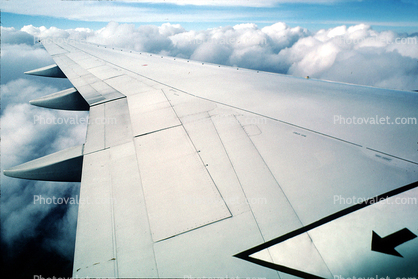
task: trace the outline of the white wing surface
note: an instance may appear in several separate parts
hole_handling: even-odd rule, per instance
[[[418,93],[389,90],[274,74],[75,42],[59,42],[44,40],[43,44],[58,66],[30,73],[57,77],[64,75],[70,80],[74,88],[34,103],[48,107],[89,108],[90,114],[85,144],[64,158],[51,155],[4,172],[8,175],[34,179],[43,179],[53,172],[55,177],[69,168],[82,170],[73,277],[193,278],[197,277],[250,278],[340,278],[370,276],[413,277],[418,275],[418,188],[418,125]]]

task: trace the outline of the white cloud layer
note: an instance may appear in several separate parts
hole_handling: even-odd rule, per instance
[[[2,134],[2,167],[8,167],[84,142],[85,134],[85,126],[64,125],[34,125],[34,115],[46,117],[72,117],[75,113],[36,108],[27,104],[29,100],[70,87],[69,81],[32,77],[24,77],[21,72],[53,63],[46,51],[33,41],[33,36],[38,37],[56,36],[125,48],[227,65],[301,76],[308,76],[323,79],[407,90],[418,89],[418,35],[398,34],[392,31],[378,32],[363,24],[348,27],[342,26],[313,33],[301,27],[292,28],[281,22],[260,29],[254,24],[244,24],[209,29],[200,31],[186,30],[180,25],[167,23],[160,26],[147,25],[136,28],[133,24],[119,24],[111,21],[105,28],[96,31],[83,28],[64,30],[53,27],[49,28],[42,27],[26,26],[19,30],[2,27],[2,108],[1,112]],[[33,204],[33,195],[74,196],[78,190],[73,184],[62,184],[38,182],[31,182],[3,177],[2,182],[2,238],[9,244],[22,237],[28,238],[36,236],[39,224],[58,209],[53,206],[37,206]],[[61,234],[45,240],[45,245],[50,246],[68,257],[72,254],[73,235],[76,219],[76,208],[71,207],[57,219],[57,229]]]
[[[79,117],[87,117],[87,113],[59,111],[38,108],[28,104],[28,100],[58,91],[57,88],[25,79],[17,79],[1,85],[2,97],[2,113],[1,117],[2,131],[1,153],[2,157],[2,168],[7,168],[84,142],[86,127],[82,125],[49,125],[36,120],[40,118],[49,119],[75,117],[76,113]],[[76,194],[78,190],[78,184],[62,183],[49,183],[16,179],[2,176],[2,209],[1,213],[2,231],[2,240],[11,245],[18,239],[35,237],[39,228],[37,227],[52,210],[56,210],[56,205],[44,205],[34,204],[34,196],[37,195],[62,197],[68,195]],[[73,253],[70,250],[59,251],[64,254]],[[60,241],[69,241],[65,237]]]
[[[79,29],[63,30],[52,27],[48,29],[44,27],[25,26],[19,31],[7,35],[7,40],[15,42],[25,33],[35,36],[56,36],[125,48],[221,64],[288,74],[299,76],[309,76],[322,79],[407,90],[418,89],[417,73],[418,47],[418,35],[399,34],[392,31],[377,32],[367,25],[361,24],[349,27],[341,26],[312,33],[301,27],[292,28],[281,22],[260,29],[254,24],[242,24],[197,31],[187,31],[181,25],[167,23],[160,26],[146,25],[137,28],[132,24],[119,24],[111,21],[106,27],[96,31],[88,29]]]
[[[51,57],[38,45],[33,45],[33,37],[24,31],[17,31],[12,28],[2,28],[2,47],[1,58],[2,62],[1,107],[0,113],[1,119],[1,168],[5,169],[28,161],[84,142],[86,129],[86,125],[50,125],[35,121],[36,118],[53,119],[69,117],[88,117],[86,112],[70,112],[44,109],[28,105],[30,100],[70,87],[68,80],[42,78],[38,77],[24,76],[22,72],[53,63]],[[79,190],[79,185],[75,183],[51,183],[39,181],[32,181],[9,178],[3,175],[1,188],[2,192],[1,229],[2,244],[6,245],[4,251],[8,257],[22,253],[26,243],[32,239],[41,239],[39,246],[47,250],[53,250],[67,258],[72,258],[73,250],[77,207],[72,205],[68,207],[57,205],[46,205],[34,204],[34,195],[40,195],[50,197],[54,196],[58,197],[75,196]]]

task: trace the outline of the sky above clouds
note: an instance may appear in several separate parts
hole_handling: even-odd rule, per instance
[[[283,0],[248,1],[244,0],[214,1],[208,0],[194,1],[190,0],[150,1],[71,1],[49,0],[40,1],[22,0],[8,1],[2,0],[1,5],[3,14],[2,19],[3,24],[12,22],[12,26],[20,28],[27,24],[27,16],[31,16],[32,24],[36,26],[56,26],[62,28],[74,28],[83,21],[83,27],[90,27],[96,29],[103,27],[110,21],[115,21],[121,23],[134,23],[141,25],[148,23],[160,24],[168,22],[173,23],[179,23],[187,29],[202,30],[209,28],[237,24],[246,22],[255,23],[261,27],[278,22],[285,22],[293,27],[300,25],[313,31],[348,24],[352,25],[362,23],[370,25],[379,30],[389,29],[401,32],[415,32],[418,26],[416,18],[417,2],[413,0],[299,0],[295,1]]]
[[[328,0],[306,1],[271,0],[263,1],[193,1],[189,0],[147,1],[8,1],[1,0],[0,7],[2,11],[1,48],[1,160],[3,169],[85,142],[86,125],[47,125],[35,121],[35,117],[48,119],[86,117],[88,113],[51,110],[30,106],[29,100],[72,87],[68,80],[26,76],[22,72],[52,64],[53,60],[41,46],[34,42],[34,37],[54,36],[202,61],[292,75],[404,90],[418,90],[418,1]],[[34,274],[70,276],[74,245],[77,207],[72,205],[40,205],[33,202],[34,195],[69,197],[78,195],[79,187],[78,183],[51,183],[13,179],[1,175],[2,204],[1,217],[3,262],[9,267],[2,271],[30,277]],[[23,272],[19,264],[22,260],[31,267]]]

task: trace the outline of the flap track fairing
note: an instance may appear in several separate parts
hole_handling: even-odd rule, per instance
[[[42,107],[53,109],[67,110],[84,111],[89,111],[89,105],[81,95],[75,88],[70,88],[65,90],[55,93],[30,101],[30,104],[37,106]]]
[[[55,64],[48,66],[25,72],[25,74],[31,75],[48,77],[59,78],[66,78],[65,74],[63,73],[59,67]]]
[[[83,149],[84,145],[79,145],[36,159],[3,171],[5,175],[11,177],[34,180],[52,181],[71,182],[81,182],[81,178],[83,157]]]

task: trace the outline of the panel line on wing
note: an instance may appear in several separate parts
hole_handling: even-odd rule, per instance
[[[418,163],[413,161],[412,161],[402,158],[396,156],[383,152],[367,147],[366,148],[366,149],[382,154],[392,157],[397,159],[402,160],[406,162],[407,162],[418,165]]]
[[[197,227],[190,229],[186,231],[175,234],[165,238],[160,239],[154,242],[154,243],[158,243],[163,242],[170,239],[187,233],[192,232],[196,230],[201,229],[208,226],[212,225],[225,220],[228,219],[235,217],[231,215],[232,216],[227,216],[221,219],[213,221],[209,223],[201,225]]]
[[[195,144],[189,134],[187,130],[186,128],[185,130],[184,124],[180,117],[178,115],[170,100],[169,99],[163,89],[161,89],[161,90],[168,102],[172,108],[175,114],[183,127],[186,134],[190,141],[193,146],[193,147],[201,161],[203,165],[206,165],[203,159],[199,153],[198,149],[197,149]],[[222,195],[211,174],[206,167],[206,171],[210,178],[218,193],[224,202],[226,202],[225,201]],[[232,213],[227,204],[225,203],[230,215],[232,216]]]
[[[286,124],[293,125],[301,129],[305,129],[309,131],[317,133],[321,135],[325,136],[351,144],[357,145],[359,147],[372,146],[368,140],[363,141],[363,140],[352,139],[350,138],[331,131],[324,131],[324,133],[318,132],[316,128],[307,129],[303,127],[309,127],[309,125],[304,124],[300,126],[291,124],[295,122],[294,120],[288,121],[282,121],[282,117],[278,116],[276,117],[270,118],[282,122]],[[108,58],[104,56],[99,52],[90,51],[89,49],[82,46],[78,46],[77,48],[73,47],[72,48],[79,50],[85,51],[87,53],[95,53],[91,55],[98,58],[103,57],[100,59],[106,59],[106,62],[115,66],[120,69],[124,69],[129,72],[142,77],[159,84],[168,85],[166,84],[170,82],[158,82],[159,79],[152,76],[154,79],[149,78],[143,75],[135,73],[138,72],[132,69],[135,69],[129,66],[130,65],[122,64],[126,67],[118,67],[119,63],[118,63],[111,59],[112,57]],[[403,152],[398,158],[408,158],[409,156]],[[400,155],[394,150],[388,149],[392,151],[387,154],[394,154],[394,156]],[[332,83],[331,81],[330,86],[337,87],[342,84]],[[259,115],[266,117],[267,114],[260,113]],[[247,112],[254,113],[252,109],[247,110]],[[187,90],[183,93],[191,94],[187,92],[192,90]],[[295,78],[288,77],[294,82]],[[385,150],[385,148],[376,148],[381,150]],[[295,89],[300,89],[300,87],[296,87]],[[276,115],[273,112],[272,116]],[[235,108],[240,109],[239,106]],[[295,84],[298,85],[299,81]],[[224,102],[226,106],[227,102]],[[414,160],[412,161],[418,162],[418,161]],[[177,87],[171,86],[173,88]],[[190,94],[194,96],[196,95]],[[379,145],[375,146],[378,147]]]
[[[360,147],[364,147],[360,144],[349,141],[323,133],[310,129],[278,119],[264,115],[251,111],[237,107],[224,103],[212,100],[202,97],[193,94],[174,87],[159,81],[153,79],[135,72],[131,70],[108,61],[106,61],[106,62],[124,70],[132,73],[135,75],[140,76],[147,79],[170,88],[174,89],[191,96],[208,101],[218,104],[219,104],[236,109],[249,113],[267,118],[273,120],[277,121],[281,123],[302,129],[308,131],[327,137],[350,144]]]
[[[226,155],[231,165],[239,185],[240,185],[242,192],[246,200],[248,200],[248,197],[245,191],[244,190],[242,183],[238,175],[237,170],[236,170],[228,152],[220,135],[218,130],[217,130],[216,126],[213,122],[212,118],[210,118],[210,120],[213,126],[220,141]],[[260,233],[261,238],[265,241],[265,239],[259,224],[255,216],[252,206],[250,204],[248,205],[251,212],[252,217]]]
[[[127,97],[125,96],[121,96],[113,99],[105,99],[101,101],[98,101],[94,103],[91,105],[89,106],[92,107],[103,104],[114,101],[119,100]]]
[[[262,244],[258,246],[254,247],[235,255],[235,256],[243,259],[247,259],[250,255],[274,245],[301,234],[332,221],[349,214],[374,204],[378,201],[383,201],[396,195],[400,194],[418,187],[418,181],[413,183],[403,186],[382,194],[371,198],[347,208],[332,214],[298,229],[276,238]]]
[[[255,150],[256,150],[259,155],[261,159],[276,182],[286,200],[293,211],[296,217],[303,227],[303,223],[300,217],[297,213],[296,210],[290,201],[290,200],[280,185],[275,176],[268,165],[250,136],[248,137]],[[332,274],[327,264],[323,258],[315,244],[312,239],[308,232],[307,235],[318,253],[321,259],[324,263],[329,272]],[[236,120],[245,131],[243,124],[242,124],[235,115]],[[269,253],[270,255],[270,251],[268,251]]]
[[[166,130],[174,128],[181,126],[184,126],[181,124],[177,125],[176,125],[164,128],[150,132],[149,132],[142,134],[133,136],[136,137],[134,138],[144,136],[155,133]]]
[[[153,79],[135,72],[119,65],[117,65],[109,61],[106,61],[106,63],[110,64],[116,67],[132,73],[135,75],[140,76],[147,79],[170,88],[174,89],[191,96],[197,97],[197,98],[212,102],[236,109],[256,115],[264,117],[273,120],[277,121],[281,123],[302,129],[308,131],[327,137],[344,142],[350,144],[360,147],[363,145],[349,141],[323,133],[310,129],[278,119],[264,115],[251,111],[237,107],[224,103],[212,100],[202,97],[193,94],[174,87],[159,81]],[[102,59],[97,56],[90,54],[90,55],[99,59]],[[76,48],[80,50],[82,49]]]
[[[110,204],[110,214],[112,231],[113,251],[114,258],[117,259],[113,261],[114,267],[114,275],[117,279],[119,276],[118,259],[117,242],[116,227],[115,222],[115,218],[114,191],[112,183],[110,183],[109,186]]]
[[[267,163],[264,159],[257,147],[254,143],[250,136],[249,135],[249,140],[265,165],[277,184],[283,194],[293,211],[301,225],[303,225],[302,221],[295,210],[286,194],[283,190],[270,168]],[[236,116],[234,116],[238,124],[239,123],[241,127],[245,132],[245,129],[243,125],[238,119]]]
[[[169,129],[134,139],[136,147],[138,160],[151,227],[153,240],[159,241],[226,218],[232,216],[225,202],[221,197],[213,181],[207,173],[206,169],[194,148],[183,127]],[[202,194],[206,200],[201,200]]]
[[[248,138],[251,143],[253,147],[256,151],[264,164],[275,181],[280,190],[293,212],[300,224],[301,225],[303,226],[302,220],[300,218],[295,209],[291,203],[288,197],[282,188],[265,160],[254,143],[250,136]],[[253,216],[260,231],[260,234],[265,242],[265,238],[263,233],[258,223],[251,206],[250,206]],[[311,238],[308,233],[308,236],[310,240],[320,256],[323,262],[326,264],[322,256],[313,242],[312,238]],[[234,116],[236,120],[244,131],[245,131],[245,129],[243,125],[238,119],[235,115]],[[267,249],[268,255],[269,253],[271,260],[273,257],[270,251],[268,250]],[[243,188],[244,195],[247,195],[246,194]],[[327,268],[330,272],[328,265]],[[242,184],[240,183],[240,184],[242,188]]]
[[[233,256],[253,263],[269,268],[296,276],[315,279],[325,277],[320,277],[306,272],[273,262],[269,262],[259,258],[251,256],[259,252],[272,247],[275,245],[283,243],[296,237],[299,237],[304,234],[309,234],[309,231],[320,228],[321,226],[329,224],[336,220],[347,216],[358,211],[381,202],[384,203],[386,200],[398,195],[414,189],[418,187],[418,181],[398,188],[380,195],[371,198],[323,218],[298,229],[290,232],[264,243],[237,254]]]
[[[95,64],[99,63],[100,65],[92,67],[85,66],[85,61],[91,59],[95,56],[80,50],[76,53],[72,52],[62,54],[53,57],[60,64],[59,66],[63,67],[63,72],[69,77],[74,85],[90,105],[93,105],[121,98],[125,96],[108,84],[104,82],[105,79],[115,77],[123,74],[113,67],[109,67],[107,62],[97,57],[93,60]],[[62,63],[66,65],[64,68]]]

